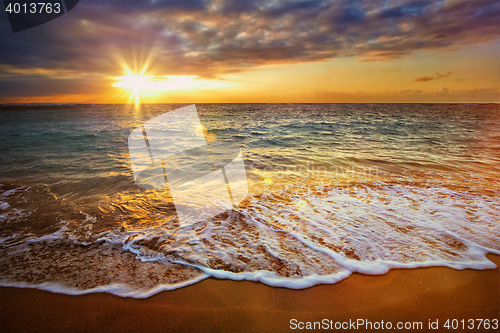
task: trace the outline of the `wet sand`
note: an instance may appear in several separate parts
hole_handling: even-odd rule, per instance
[[[295,319],[299,322],[329,321],[338,322],[354,321],[361,319],[373,322],[390,321],[394,327],[399,322],[422,322],[423,331],[428,331],[429,318],[432,322],[438,321],[439,331],[464,331],[460,329],[450,330],[443,327],[447,319],[465,320],[466,326],[468,319],[500,319],[500,269],[479,271],[475,270],[456,270],[440,267],[406,270],[393,270],[383,276],[371,276],[354,274],[345,280],[333,285],[320,285],[302,290],[275,288],[257,282],[221,280],[210,278],[194,285],[171,291],[164,292],[146,299],[123,298],[108,294],[94,294],[71,296],[32,289],[0,288],[1,332],[213,332],[292,332],[290,320]],[[500,256],[488,255],[488,258],[500,267]],[[367,331],[365,326],[360,326],[357,331]],[[465,330],[478,332],[484,330]],[[341,331],[334,328],[330,331]],[[490,328],[489,332],[497,331]]]

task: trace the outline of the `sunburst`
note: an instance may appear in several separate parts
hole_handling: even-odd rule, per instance
[[[118,81],[112,86],[123,88],[129,91],[129,103],[132,102],[137,105],[141,103],[147,94],[147,92],[150,88],[151,76],[146,75],[148,67],[147,62],[140,71],[132,71],[128,66],[124,65],[125,72],[124,76],[117,77],[113,78]]]
[[[115,82],[112,86],[124,89],[129,98],[129,103],[140,104],[167,98],[171,94],[180,92],[187,93],[192,93],[196,91],[208,91],[223,88],[230,86],[226,81],[214,79],[210,80],[205,79],[201,79],[196,75],[174,75],[154,76],[148,65],[148,61],[141,67],[135,66],[141,70],[132,70],[130,66],[124,64],[123,68],[125,72],[123,76],[114,77],[112,78]]]

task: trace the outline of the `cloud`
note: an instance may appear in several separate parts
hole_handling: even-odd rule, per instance
[[[408,16],[417,16],[421,15],[425,13],[427,7],[433,3],[430,1],[412,1],[412,2],[386,9],[381,10],[377,15],[382,19],[387,19],[402,18]]]
[[[440,79],[451,75],[451,72],[449,71],[445,74],[435,73],[435,77],[436,79]]]
[[[434,80],[434,77],[432,76],[421,76],[423,77],[419,77],[413,80],[413,81],[418,82],[422,82],[427,81]]]
[[[426,76],[418,77],[413,80],[415,82],[424,82],[428,81],[441,79],[449,76],[452,74],[449,70],[446,74],[436,73],[435,72],[435,76]]]
[[[29,83],[31,89],[47,89],[46,85],[64,77],[64,86],[81,86],[81,81],[90,82],[89,76],[96,80],[123,74],[122,64],[141,67],[146,61],[154,75],[196,75],[201,78],[209,79],[263,65],[320,61],[341,57],[356,57],[362,62],[387,61],[412,56],[420,50],[450,50],[498,39],[498,18],[500,14],[500,3],[496,1],[394,1],[326,0],[254,1],[248,0],[144,1],[133,0],[129,1],[81,1],[75,9],[57,20],[23,32],[12,34],[5,11],[1,13],[0,31],[2,40],[1,59],[3,65],[9,66],[9,75],[1,80],[1,88],[13,91],[12,85],[22,90],[23,82],[27,82],[30,70],[35,68],[56,74],[38,75],[36,83]],[[442,78],[435,74],[432,79]]]

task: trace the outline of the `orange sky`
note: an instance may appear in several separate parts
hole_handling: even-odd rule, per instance
[[[3,28],[2,37],[6,42],[2,50],[2,91],[1,103],[134,103],[201,103],[250,102],[257,103],[290,102],[294,103],[357,102],[500,102],[500,43],[491,12],[500,11],[498,3],[486,1],[473,4],[457,0],[418,4],[406,1],[395,1],[384,7],[368,2],[319,2],[315,5],[292,2],[277,8],[251,7],[224,9],[228,1],[214,1],[212,7],[169,9],[170,21],[157,14],[164,8],[117,7],[115,16],[105,18],[99,8],[80,6],[60,20],[16,34]],[[44,39],[52,42],[41,45]]]

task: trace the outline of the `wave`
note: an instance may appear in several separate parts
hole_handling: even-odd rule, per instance
[[[304,288],[321,283],[335,283],[355,272],[366,274],[385,274],[389,269],[442,266],[458,269],[490,269],[496,266],[484,256],[488,253],[500,254],[500,234],[498,223],[500,212],[498,184],[489,183],[489,189],[479,177],[476,185],[442,177],[407,173],[403,176],[373,175],[370,179],[336,174],[323,178],[297,172],[281,173],[254,170],[255,176],[249,178],[252,192],[238,207],[210,219],[183,226],[179,224],[171,199],[162,192],[150,190],[125,190],[112,197],[105,195],[100,200],[76,204],[54,195],[47,186],[2,186],[0,192],[0,204],[3,229],[0,244],[0,286],[32,287],[71,294],[107,291],[120,296],[141,297],[191,284],[210,276],[229,279],[259,281],[270,285],[291,288]]]

